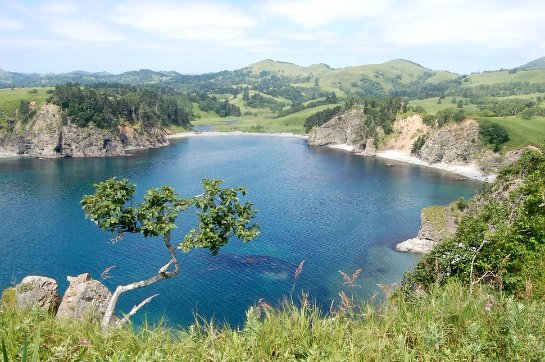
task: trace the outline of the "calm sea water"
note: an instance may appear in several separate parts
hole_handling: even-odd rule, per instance
[[[261,227],[261,236],[247,245],[234,240],[215,257],[205,250],[194,250],[186,254],[180,252],[181,272],[179,276],[138,291],[124,294],[118,307],[125,312],[150,294],[160,293],[145,309],[148,318],[154,320],[164,315],[172,325],[187,325],[193,322],[195,314],[237,325],[243,323],[245,310],[262,298],[270,304],[277,305],[293,288],[296,296],[303,290],[326,310],[341,290],[358,298],[367,298],[378,292],[377,283],[388,284],[398,282],[405,271],[416,263],[418,256],[394,252],[395,243],[416,236],[421,208],[431,204],[445,204],[460,197],[470,198],[480,183],[457,180],[456,176],[422,167],[355,156],[337,150],[309,148],[304,139],[254,136],[188,138],[176,141],[170,147],[139,153],[132,157],[48,160],[20,158],[0,160],[0,288],[6,288],[27,275],[44,275],[56,278],[63,293],[67,286],[66,276],[88,272],[97,279],[106,267],[115,266],[105,284],[112,289],[118,284],[137,280],[155,273],[169,258],[160,239],[129,236],[114,245],[108,242],[111,237],[85,218],[79,204],[82,196],[93,191],[92,184],[112,176],[127,177],[138,185],[138,198],[147,188],[170,184],[182,195],[191,196],[199,193],[201,178],[219,178],[225,180],[227,186],[245,185],[249,191],[248,197],[259,210],[257,220]],[[189,214],[181,216],[174,240],[180,240],[197,219]],[[362,269],[357,288],[345,286],[339,270],[351,275],[358,268]],[[294,269],[305,259],[304,269],[294,286]]]

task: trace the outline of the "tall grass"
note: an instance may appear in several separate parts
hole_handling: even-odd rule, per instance
[[[8,361],[21,360],[25,337],[31,347],[38,337],[40,341],[38,353],[40,360],[151,361],[189,360],[194,361],[262,361],[285,360],[334,361],[483,360],[481,361],[545,360],[545,302],[516,300],[483,287],[477,287],[470,296],[466,288],[455,282],[409,299],[395,295],[383,306],[361,305],[349,309],[336,306],[325,316],[303,296],[298,304],[287,300],[280,309],[272,310],[265,302],[248,309],[244,327],[239,330],[196,319],[193,325],[185,329],[171,329],[162,324],[152,326],[145,324],[138,328],[127,328],[104,333],[98,325],[87,322],[60,321],[39,311],[19,311],[5,307],[0,313],[0,338],[5,342]]]

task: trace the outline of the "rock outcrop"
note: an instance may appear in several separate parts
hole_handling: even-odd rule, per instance
[[[354,109],[341,115],[336,116],[321,126],[314,129],[308,134],[308,144],[312,146],[322,146],[344,144],[353,146],[353,152],[361,153],[366,151],[373,153],[373,140],[362,135],[360,126],[363,118],[363,111],[360,109]]]
[[[87,272],[76,277],[67,277],[70,284],[64,295],[57,313],[57,318],[65,319],[90,320],[97,322],[101,320],[106,310],[109,301],[112,295],[110,291],[100,282],[91,278]]]
[[[121,125],[114,129],[101,129],[91,125],[82,128],[63,120],[58,106],[50,104],[45,104],[38,111],[29,124],[20,129],[7,133],[0,133],[0,153],[19,155],[25,155],[48,158],[73,157],[101,157],[126,155],[128,150],[156,148],[170,144],[165,133],[159,129],[146,130],[146,132],[140,131],[129,125]]]
[[[426,253],[430,251],[437,243],[451,236],[456,232],[457,226],[463,216],[463,212],[458,208],[458,202],[454,202],[446,206],[431,206],[423,209],[421,215],[421,225],[417,237],[405,241],[396,245],[396,250],[403,252]]]
[[[474,158],[474,155],[479,153],[481,148],[479,145],[479,124],[474,120],[468,120],[459,124],[453,124],[437,129],[430,133],[427,140],[418,153],[418,156],[424,161],[430,163],[436,163],[440,162],[449,163],[465,163]]]
[[[380,127],[375,130],[379,143],[372,138],[367,138],[363,135],[362,126],[365,122],[365,116],[361,109],[355,109],[333,118],[321,126],[314,129],[309,133],[308,144],[312,146],[320,146],[345,145],[355,153],[367,156],[372,156],[384,151],[395,151],[406,159],[412,157],[421,163],[446,169],[452,166],[468,166],[477,174],[488,175],[492,174],[491,181],[495,172],[514,161],[521,155],[521,150],[510,151],[503,155],[496,153],[484,146],[479,138],[479,125],[477,121],[469,119],[459,123],[449,124],[440,128],[434,128],[425,124],[419,115],[414,115],[404,119],[398,120],[393,124],[393,132],[386,136]],[[416,154],[412,153],[414,144],[421,135],[426,135],[425,140]],[[377,149],[374,144],[380,144]]]
[[[40,276],[26,276],[15,288],[15,294],[16,306],[23,309],[37,307],[54,314],[58,308],[60,299],[58,293],[58,289],[57,282],[51,278]]]

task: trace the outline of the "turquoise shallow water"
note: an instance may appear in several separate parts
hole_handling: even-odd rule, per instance
[[[433,204],[445,204],[462,196],[469,198],[480,185],[437,170],[411,165],[355,156],[341,151],[308,147],[304,139],[260,136],[189,137],[176,141],[169,147],[120,158],[43,160],[22,158],[0,160],[0,288],[4,288],[30,274],[51,276],[57,279],[63,293],[67,286],[66,276],[89,272],[97,279],[105,268],[115,265],[106,283],[112,290],[116,284],[133,281],[156,272],[169,258],[160,240],[131,235],[114,245],[108,242],[110,236],[84,218],[79,202],[83,195],[92,192],[92,184],[112,176],[127,177],[137,184],[140,198],[147,188],[170,184],[182,195],[191,196],[199,193],[201,179],[207,177],[224,179],[228,186],[246,185],[251,199],[259,211],[257,220],[261,227],[261,236],[249,244],[233,241],[215,257],[202,249],[180,254],[181,273],[178,277],[123,296],[119,306],[124,312],[150,294],[160,293],[145,309],[147,316],[153,320],[163,315],[174,325],[189,325],[194,319],[194,313],[236,325],[243,322],[245,309],[262,298],[270,304],[277,304],[291,291],[294,269],[305,259],[304,269],[295,286],[295,295],[303,290],[326,310],[341,290],[361,299],[377,293],[376,283],[393,284],[417,261],[417,256],[393,251],[396,243],[414,236],[418,231],[421,208]],[[360,288],[345,287],[339,270],[350,274],[361,267]],[[179,241],[195,221],[193,215],[181,216],[176,236]]]

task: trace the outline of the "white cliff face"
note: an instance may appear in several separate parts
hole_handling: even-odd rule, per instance
[[[137,130],[129,125],[124,125],[112,130],[101,129],[94,126],[84,127],[78,127],[72,124],[63,124],[59,107],[51,104],[46,104],[40,108],[30,123],[23,128],[10,133],[0,134],[0,154],[23,155],[48,158],[73,157],[101,157],[126,155],[128,150],[155,148],[165,146],[169,144],[165,134],[162,130],[156,129],[144,132]]]

